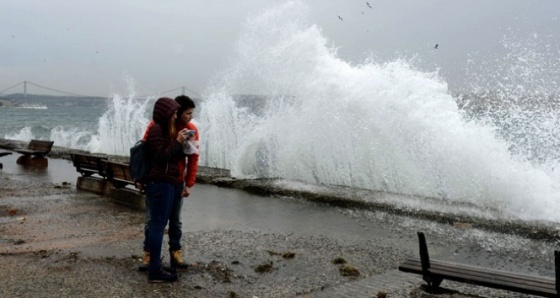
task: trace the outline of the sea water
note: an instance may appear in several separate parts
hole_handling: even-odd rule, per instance
[[[556,83],[542,75],[541,71],[559,69],[558,65],[546,65],[539,50],[505,40],[510,51],[494,75],[494,85],[488,85],[487,76],[476,81],[481,70],[473,69],[470,88],[464,95],[453,96],[437,71],[421,71],[407,58],[384,61],[369,59],[360,64],[352,64],[340,58],[317,26],[308,22],[305,5],[298,1],[291,1],[247,21],[231,66],[216,76],[197,103],[197,123],[201,133],[202,153],[200,163],[206,166],[230,169],[233,176],[244,178],[280,178],[312,184],[334,185],[429,197],[445,203],[464,203],[497,211],[506,218],[560,222],[560,176],[557,169],[560,125],[558,121]],[[105,153],[127,155],[129,149],[141,136],[149,120],[154,98],[137,98],[131,89],[124,94],[111,96],[105,109],[77,108],[51,108],[47,110],[21,111],[10,108],[0,108],[1,136],[10,139],[28,140],[32,138],[52,139],[56,145]]]
[[[56,146],[85,150],[97,153],[102,153],[122,155],[128,155],[131,145],[139,140],[150,119],[148,105],[153,104],[153,97],[138,99],[132,95],[124,96],[114,94],[107,101],[106,106],[98,107],[83,107],[79,106],[65,107],[50,106],[46,109],[30,109],[14,107],[6,107],[0,108],[0,120],[2,124],[0,128],[0,136],[7,139],[27,141],[33,139],[53,140]]]
[[[92,140],[93,135],[92,132],[96,130],[97,122],[106,109],[105,107],[56,107],[52,106],[47,109],[33,109],[10,107],[4,107],[0,108],[0,137],[10,139],[27,141],[33,139],[50,139],[55,141],[56,145],[64,145],[73,148],[80,148],[85,149]]]

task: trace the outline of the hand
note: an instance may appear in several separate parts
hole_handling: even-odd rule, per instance
[[[191,189],[190,187],[186,186],[183,188],[182,195],[184,197],[188,197],[190,195]]]
[[[177,136],[177,141],[182,144],[184,143],[184,142],[187,138],[188,130],[186,129],[184,129],[180,131],[179,132]]]
[[[135,182],[135,186],[142,194],[145,193],[144,185],[143,184],[139,182]]]

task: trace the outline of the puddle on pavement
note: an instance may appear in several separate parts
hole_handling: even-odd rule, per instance
[[[4,167],[0,171],[7,174],[11,174],[13,179],[20,180],[27,180],[34,179],[32,181],[56,183],[68,182],[75,184],[76,180],[79,175],[69,160],[53,158],[48,158],[48,167],[44,168],[35,168],[27,166],[18,165],[16,161],[21,155],[15,152],[11,155],[5,156],[0,158],[0,163],[2,163]]]
[[[184,200],[182,219],[184,229],[192,231],[214,229],[251,230],[265,232],[311,236],[326,235],[342,239],[365,241],[371,239],[372,234],[381,235],[390,233],[382,227],[370,221],[361,221],[343,214],[333,207],[295,199],[287,199],[275,197],[263,197],[247,193],[241,190],[220,188],[212,185],[204,185],[200,184],[193,188],[192,195]]]
[[[253,195],[241,190],[217,187],[212,185],[197,184],[190,198],[185,199],[182,213],[183,225],[186,230],[230,229],[249,230],[315,236],[323,234],[348,239],[367,239],[374,229],[376,234],[384,232],[374,225],[366,226],[355,219],[342,214],[332,207],[295,199],[282,199],[274,197],[264,197]],[[70,161],[61,159],[49,158],[49,166],[45,169],[35,169],[22,166],[15,163],[20,154],[15,153],[8,156],[3,157],[1,161],[4,165],[3,172],[10,174],[13,179],[56,183],[69,182],[75,185],[78,174]]]
[[[4,224],[14,222],[20,222],[21,220],[13,216],[7,216],[9,217],[1,216],[0,217],[0,224]]]

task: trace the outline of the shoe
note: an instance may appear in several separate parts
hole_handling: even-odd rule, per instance
[[[151,283],[156,283],[173,282],[177,280],[178,278],[177,274],[167,271],[163,268],[159,268],[161,269],[155,271],[155,272],[150,271],[148,277],[148,282]]]
[[[164,266],[162,264],[162,268],[163,270],[173,274],[176,274],[177,272],[177,271],[174,267],[170,267]]]
[[[150,252],[146,251],[144,251],[144,255],[142,261],[142,263],[138,268],[139,271],[148,271],[149,267],[150,259]]]
[[[184,261],[181,250],[170,250],[170,263],[171,267],[179,268],[184,269],[188,268],[188,264]]]

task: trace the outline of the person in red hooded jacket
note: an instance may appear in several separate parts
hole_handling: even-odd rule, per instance
[[[183,146],[192,146],[191,150],[184,150],[184,153],[187,154],[187,159],[182,159],[179,163],[179,167],[180,175],[177,180],[178,183],[184,183],[182,191],[175,194],[174,200],[171,212],[169,226],[169,245],[171,265],[175,267],[184,269],[188,267],[187,263],[184,261],[181,249],[182,226],[181,217],[181,211],[183,203],[183,197],[189,197],[191,190],[195,183],[198,166],[199,152],[199,134],[198,129],[192,121],[195,107],[195,103],[188,96],[182,95],[175,98],[175,100],[180,106],[177,113],[178,115],[176,122],[178,130],[186,129],[191,133],[187,142]]]
[[[175,100],[179,105],[177,112],[176,126],[177,132],[186,129],[191,133],[187,140],[190,144],[186,143],[183,145],[194,146],[194,152],[187,152],[187,158],[179,159],[178,168],[179,175],[176,178],[172,205],[170,214],[168,231],[169,239],[170,263],[173,268],[181,268],[186,269],[188,266],[183,257],[181,244],[182,232],[181,211],[183,203],[183,197],[188,197],[195,183],[198,166],[199,134],[198,129],[192,121],[195,104],[188,96],[182,95],[175,98]],[[138,269],[147,271],[151,257],[148,244],[148,236],[150,232],[151,223],[149,202],[146,202],[147,211],[144,232],[145,232],[143,264]],[[153,124],[153,119],[147,129],[146,134]]]

